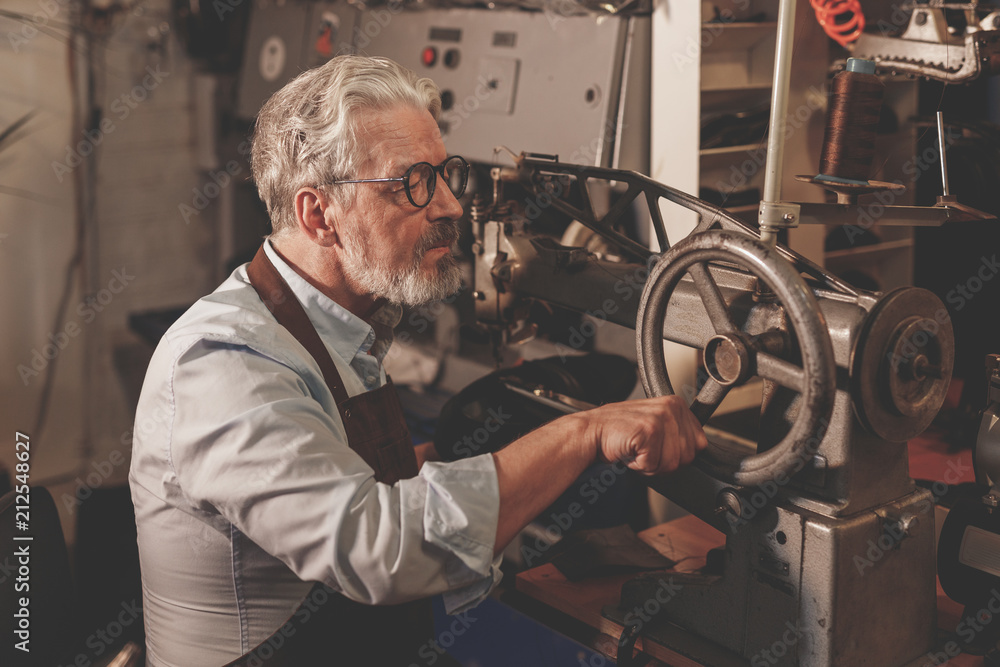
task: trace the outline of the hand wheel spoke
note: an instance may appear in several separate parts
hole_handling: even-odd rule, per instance
[[[734,333],[736,329],[729,314],[729,310],[715,281],[711,275],[705,263],[696,263],[689,267],[688,272],[691,276],[702,300],[717,334]]]
[[[691,411],[700,422],[704,424],[719,406],[729,391],[730,386],[723,385],[710,377],[698,393],[695,398],[690,407]]]
[[[759,353],[756,357],[757,374],[762,378],[774,381],[781,385],[795,390],[801,393],[805,391],[805,370],[800,367],[767,353]]]

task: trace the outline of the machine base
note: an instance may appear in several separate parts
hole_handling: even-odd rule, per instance
[[[718,574],[648,574],[624,584],[619,608],[604,610],[607,617],[625,625],[638,621],[642,635],[667,646],[678,625],[728,650],[751,665],[815,667],[861,666],[886,667],[916,664],[936,647],[936,606],[933,498],[927,490],[917,490],[900,499],[848,517],[829,517],[786,504],[767,506],[729,535]]]

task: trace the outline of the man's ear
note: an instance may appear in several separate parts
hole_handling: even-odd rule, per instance
[[[333,215],[327,215],[334,212],[336,208],[330,198],[316,188],[305,187],[298,190],[295,195],[295,208],[296,222],[300,230],[312,241],[322,246],[330,246],[340,243]]]

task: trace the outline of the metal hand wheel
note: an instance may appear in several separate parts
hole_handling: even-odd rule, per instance
[[[787,475],[802,468],[821,441],[833,409],[835,393],[835,365],[830,335],[815,298],[791,263],[753,237],[735,232],[707,231],[687,237],[665,252],[649,275],[639,306],[636,329],[640,376],[648,397],[674,393],[666,371],[663,342],[668,303],[685,274],[689,274],[706,310],[714,332],[707,332],[701,346],[708,378],[696,396],[690,408],[704,425],[731,389],[757,375],[801,394],[798,413],[784,438],[766,451],[743,457],[714,442],[699,456],[697,464],[718,480],[741,486],[757,486],[783,473]],[[774,294],[794,332],[801,354],[801,364],[782,357],[783,352],[761,342],[761,337],[750,336],[736,325],[730,308],[708,266],[710,261],[734,264],[758,278]],[[675,306],[670,317],[686,317]]]

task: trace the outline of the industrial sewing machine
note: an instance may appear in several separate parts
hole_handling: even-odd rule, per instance
[[[705,426],[711,443],[690,468],[648,482],[651,487],[726,535],[726,546],[697,574],[672,576],[679,588],[665,603],[660,599],[661,575],[639,576],[624,586],[619,604],[604,611],[633,637],[639,633],[669,647],[678,627],[730,652],[736,664],[822,666],[920,664],[936,645],[934,497],[910,479],[906,441],[924,431],[942,406],[951,378],[955,343],[947,308],[932,292],[908,286],[881,294],[856,289],[775,241],[779,229],[804,223],[857,224],[857,196],[841,197],[837,204],[794,203],[781,200],[782,131],[787,96],[793,2],[781,2],[769,136],[767,178],[759,212],[759,230],[706,202],[633,172],[561,163],[556,156],[520,154],[512,167],[493,167],[494,197],[473,205],[476,315],[503,342],[517,342],[533,335],[527,304],[534,298],[635,329],[639,372],[647,395],[682,393]],[[953,81],[990,69],[994,24],[970,26],[967,44],[976,61],[962,66],[951,60],[907,66],[912,57],[891,50],[918,47],[920,22],[943,17],[943,2],[914,10],[910,31],[894,44],[857,45],[882,67]],[[755,439],[716,428],[709,420],[729,393],[760,380],[760,420]],[[943,156],[944,195],[935,207],[885,206],[878,224],[924,225],[984,216],[949,197]],[[590,229],[597,243],[568,247],[537,231],[533,219],[551,207]],[[700,350],[698,377],[693,385],[673,386],[665,364],[664,340]],[[656,254],[623,233],[622,222],[637,200],[646,202],[660,253]],[[688,236],[671,244],[664,223],[664,201],[696,212],[699,221]],[[531,194],[521,201],[505,199],[504,186],[516,182]],[[595,205],[594,191],[619,190],[607,207]],[[637,621],[635,612],[658,599],[657,613]],[[955,49],[945,36],[924,38],[951,54]],[[713,664],[689,646],[681,652],[702,664]],[[641,298],[630,298],[637,276],[644,278]]]
[[[803,635],[774,665],[902,665],[933,648],[935,631],[934,501],[909,478],[905,441],[924,430],[941,407],[950,378],[955,343],[946,309],[936,296],[918,288],[902,288],[883,295],[854,289],[789,249],[762,242],[756,230],[713,206],[633,172],[563,164],[546,157],[521,155],[513,168],[493,168],[498,197],[492,206],[474,206],[477,318],[516,338],[522,336],[526,300],[539,299],[635,328],[641,381],[648,395],[675,393],[664,364],[664,338],[703,351],[699,386],[683,388],[701,422],[706,422],[729,391],[759,376],[763,382],[760,431],[757,443],[710,428],[710,446],[689,469],[650,482],[650,486],[727,535],[727,544],[714,572],[674,579],[683,587],[641,632],[655,638],[669,624],[679,625],[749,660],[771,646],[793,627]],[[518,181],[535,193],[533,201],[565,212],[598,234],[619,258],[612,261],[580,247],[566,247],[537,232],[518,206],[502,199],[503,182]],[[638,196],[647,201],[662,254],[655,255],[616,229],[620,218]],[[660,212],[661,198],[697,212],[701,222],[685,239],[669,245]],[[654,595],[658,580],[639,577],[624,588],[620,608],[607,614],[619,621]],[[626,193],[603,215],[597,215],[587,193],[589,184],[602,181],[628,185]],[[641,298],[623,298],[623,287],[650,266]]]

